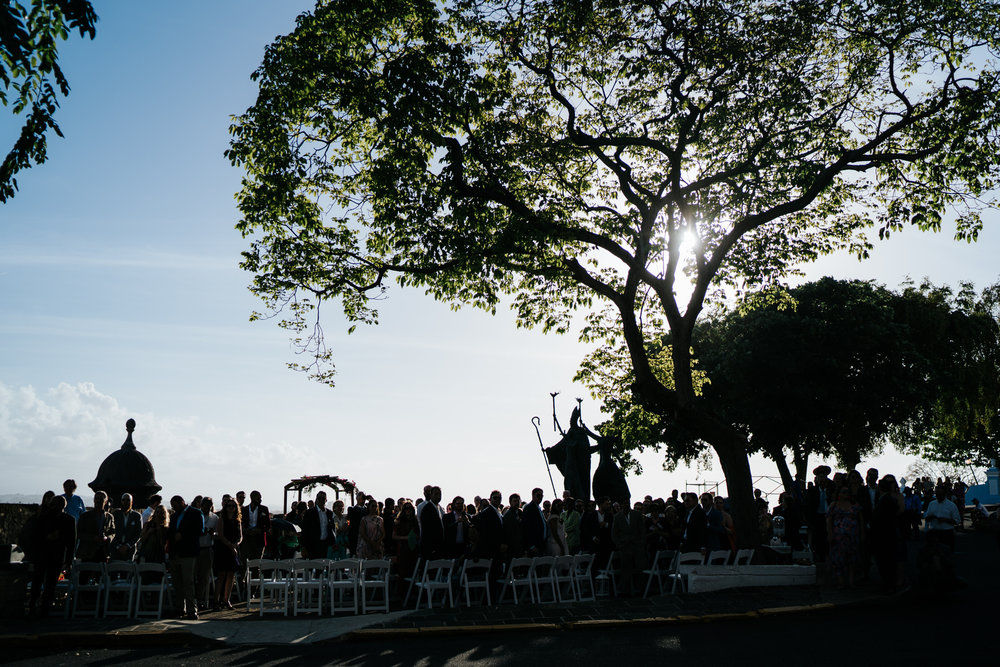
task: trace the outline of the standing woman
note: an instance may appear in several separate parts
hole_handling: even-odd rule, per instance
[[[829,507],[827,513],[827,531],[830,548],[829,559],[831,569],[838,582],[838,588],[845,588],[845,583],[853,589],[855,582],[855,569],[860,560],[862,532],[862,509],[854,500],[849,486],[841,486],[838,491],[837,499]]]
[[[396,546],[397,560],[397,572],[402,580],[413,575],[413,571],[417,560],[419,537],[419,530],[414,507],[411,502],[407,501],[402,504],[394,524],[392,538]]]
[[[345,506],[343,501],[338,499],[334,503],[332,507],[335,535],[335,544],[332,548],[331,559],[336,561],[347,558],[348,536],[348,519],[345,513]]]
[[[384,552],[384,544],[385,534],[383,518],[378,515],[379,510],[377,501],[370,497],[367,506],[367,515],[362,518],[358,533],[359,537],[357,551],[359,559],[382,559]]]
[[[545,549],[545,555],[552,556],[561,556],[568,555],[568,547],[566,533],[564,523],[561,517],[562,509],[562,500],[556,499],[551,505],[550,511],[547,518],[547,534]]]
[[[722,536],[722,548],[728,547],[735,557],[737,550],[737,545],[735,535],[735,527],[733,519],[730,513],[725,510],[725,499],[720,496],[716,496],[713,501],[715,509],[721,514],[723,531]],[[763,515],[767,513],[765,508]]]
[[[166,506],[161,504],[154,509],[152,514],[143,526],[140,535],[139,558],[140,562],[161,564],[165,562],[166,547],[168,540],[168,527],[169,521]]]
[[[240,508],[234,499],[226,499],[219,517],[219,523],[216,533],[214,545],[214,569],[216,577],[215,597],[215,609],[223,607],[233,609],[230,598],[236,572],[240,568],[239,553],[239,546],[242,541],[242,520]]]

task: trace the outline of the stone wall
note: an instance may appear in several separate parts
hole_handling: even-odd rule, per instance
[[[18,535],[22,527],[29,517],[33,515],[38,509],[38,504],[22,504],[4,503],[0,505],[0,544],[16,544],[18,540]]]

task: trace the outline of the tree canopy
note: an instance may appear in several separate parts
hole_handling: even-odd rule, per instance
[[[789,0],[610,1],[398,0],[319,0],[314,11],[300,16],[294,32],[271,43],[254,77],[261,89],[256,103],[233,122],[228,157],[247,172],[238,199],[242,233],[252,239],[242,265],[254,275],[252,288],[317,360],[303,366],[321,380],[332,382],[333,368],[317,317],[321,303],[338,300],[351,323],[378,321],[373,301],[393,281],[422,288],[435,298],[492,310],[509,296],[521,325],[566,332],[575,312],[589,313],[588,340],[626,350],[636,402],[697,433],[719,452],[740,532],[752,536],[752,503],[745,437],[698,405],[690,351],[696,320],[718,289],[745,290],[768,284],[797,264],[836,249],[869,250],[864,231],[875,226],[883,236],[908,225],[937,230],[950,214],[961,238],[975,239],[997,170],[999,76],[990,58],[997,51],[1000,16],[996,2]],[[673,340],[668,365],[650,347],[668,330]]]
[[[89,0],[31,0],[30,4],[16,0],[11,0],[0,8],[0,103],[11,108],[15,116],[23,115],[24,119],[18,137],[0,165],[0,204],[13,197],[17,189],[16,174],[32,165],[45,162],[47,155],[47,131],[63,136],[54,118],[60,96],[69,95],[69,84],[58,63],[57,39],[68,39],[70,31],[77,30],[81,36],[87,35],[94,39],[97,16]]]
[[[785,456],[793,458],[797,474],[804,477],[809,456],[835,457],[848,470],[891,443],[901,450],[953,461],[978,447],[972,443],[977,436],[997,435],[996,408],[1000,392],[1000,328],[967,284],[955,295],[949,288],[909,284],[899,293],[869,281],[842,281],[826,278],[791,289],[780,298],[775,293],[751,299],[751,304],[701,322],[696,329],[694,354],[704,379],[700,399],[704,408],[746,434],[752,451],[765,453],[776,462],[788,487],[792,482]],[[626,429],[628,421],[656,422],[656,416],[639,412],[627,395],[618,394],[616,405],[627,406],[612,412],[614,430]],[[675,456],[699,451],[704,445],[685,438],[684,432],[674,431],[670,452]],[[633,427],[633,445],[649,447],[659,444]],[[660,430],[646,429],[647,436]]]

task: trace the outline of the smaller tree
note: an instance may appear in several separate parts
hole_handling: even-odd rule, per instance
[[[57,136],[63,136],[54,118],[60,95],[69,95],[69,84],[58,63],[57,39],[67,39],[71,30],[78,30],[81,36],[87,35],[94,39],[97,16],[89,0],[31,0],[30,7],[18,0],[10,0],[0,10],[0,104],[11,107],[15,116],[25,115],[18,138],[0,165],[0,204],[13,197],[17,189],[16,173],[33,165],[45,162],[47,155],[46,133],[51,129]]]

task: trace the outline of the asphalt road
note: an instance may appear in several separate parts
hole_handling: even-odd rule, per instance
[[[1000,553],[993,538],[966,543],[972,549],[956,554],[960,574],[969,573],[970,586],[934,597],[915,588],[908,593],[859,606],[817,612],[705,622],[599,630],[471,634],[459,636],[406,638],[287,646],[238,646],[223,648],[151,648],[147,650],[88,650],[36,649],[0,652],[0,663],[19,665],[82,665],[108,667],[120,665],[234,665],[243,667],[326,664],[353,665],[466,665],[479,667],[570,666],[613,665],[617,667],[640,667],[648,664],[705,665],[720,667],[758,665],[848,665],[852,667],[879,663],[915,667],[925,665],[996,665],[1000,654]]]

